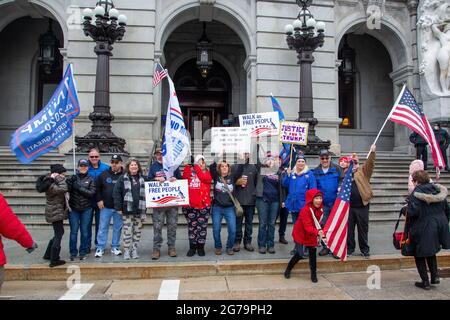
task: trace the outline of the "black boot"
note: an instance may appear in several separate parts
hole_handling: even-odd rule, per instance
[[[190,248],[188,252],[187,251],[187,256],[190,257],[194,256],[196,252],[197,248],[197,245],[192,243],[190,243]]]
[[[295,253],[293,257],[290,260],[286,269],[284,273],[285,278],[288,279],[290,278],[291,272],[294,267],[303,257],[302,257],[297,253]]]
[[[63,265],[66,263],[64,260],[60,260],[60,253],[61,247],[52,247],[51,250],[51,263],[50,261],[49,267],[54,267],[58,266]]]
[[[313,283],[317,283],[318,282],[317,275],[317,264],[316,266],[317,260],[316,254],[316,250],[315,248],[313,249],[309,249],[309,262],[311,273],[311,280]]]
[[[431,289],[430,284],[430,282],[428,281],[421,281],[419,282],[415,282],[415,286],[419,288],[421,288],[425,290],[429,290]]]
[[[205,256],[205,252],[204,248],[205,244],[197,244],[197,252],[199,256]]]
[[[46,251],[43,257],[44,260],[50,260],[51,258],[51,249],[53,245],[53,239],[51,239],[48,244]]]

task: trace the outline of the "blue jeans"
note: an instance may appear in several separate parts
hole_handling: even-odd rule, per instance
[[[244,230],[245,228],[243,243],[246,244],[251,244],[252,240],[253,226],[253,219],[255,212],[255,206],[251,206],[243,205],[242,208],[243,208],[244,214],[240,217],[236,217],[236,236],[235,243],[241,243],[243,236],[242,228],[244,217],[245,219],[245,225]]]
[[[261,198],[257,198],[256,202],[256,206],[258,210],[259,220],[258,240],[258,244],[259,248],[270,248],[274,247],[275,224],[279,207],[279,202],[266,202]]]
[[[213,230],[213,235],[216,249],[222,248],[221,235],[222,219],[225,218],[227,224],[228,232],[228,236],[226,248],[229,249],[233,248],[235,240],[236,234],[236,219],[235,208],[231,206],[232,207],[225,207],[214,205],[212,210]]]
[[[97,250],[101,250],[104,251],[108,238],[109,228],[112,217],[113,221],[113,229],[112,242],[111,249],[115,248],[120,249],[120,240],[123,222],[122,224],[122,217],[115,209],[103,208],[100,213],[100,222],[98,234],[97,239]]]
[[[300,213],[298,212],[294,212],[290,211],[289,213],[291,214],[292,220],[293,225],[295,225],[296,222],[298,218]]]
[[[88,239],[89,233],[89,228],[93,226],[91,224],[92,214],[92,207],[83,211],[74,211],[70,212],[69,216],[70,230],[70,241],[69,245],[70,249],[70,256],[75,257],[79,254],[83,256],[87,255],[89,247]],[[78,231],[79,229],[81,234],[80,239],[80,247],[78,252],[77,246],[78,236]]]
[[[88,236],[88,242],[89,252],[91,248],[92,238],[92,226],[95,218],[95,239],[94,237],[95,246],[97,246],[97,240],[100,223],[100,214],[101,210],[98,207],[96,203],[95,206],[92,207],[93,214],[92,214],[90,222],[90,226]]]

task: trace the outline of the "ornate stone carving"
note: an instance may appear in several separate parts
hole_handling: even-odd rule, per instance
[[[446,96],[450,95],[450,3],[446,0],[427,0],[422,3],[419,11],[420,17],[418,21],[418,26],[420,70],[431,94],[442,96]]]
[[[199,0],[200,5],[214,5],[216,1],[217,0]]]

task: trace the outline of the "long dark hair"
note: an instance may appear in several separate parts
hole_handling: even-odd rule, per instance
[[[141,177],[142,175],[142,168],[140,162],[135,158],[131,158],[126,162],[125,169],[125,173],[129,176],[131,175],[130,171],[129,167],[130,168],[131,163],[135,162],[138,166],[138,173]]]

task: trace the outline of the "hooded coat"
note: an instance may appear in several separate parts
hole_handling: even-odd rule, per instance
[[[53,181],[49,187],[46,192],[46,204],[45,213],[46,221],[49,223],[66,220],[69,216],[68,195],[68,186],[65,177],[57,176],[54,180],[49,176],[47,177]]]
[[[446,199],[448,194],[447,190],[443,185],[427,183],[427,184],[418,185],[414,190],[410,198],[407,211],[409,222],[410,238],[415,248],[415,257],[430,257],[435,255],[442,249],[450,249],[450,232],[449,227],[450,209]]]
[[[313,220],[311,209],[312,209],[317,220],[320,224],[321,219],[323,215],[323,201],[318,209],[313,204],[313,199],[318,195],[323,195],[322,192],[317,189],[311,189],[306,192],[306,205],[302,209],[298,218],[294,226],[292,234],[294,241],[298,244],[310,247],[316,247],[318,244],[318,233],[319,231],[316,226],[314,219]]]
[[[315,176],[313,171],[309,170],[306,165],[305,168],[299,175],[294,171],[290,176],[286,174],[283,175],[282,182],[283,187],[288,188],[288,195],[285,201],[285,205],[287,209],[291,212],[299,212],[305,205],[305,195],[308,190],[316,188],[317,184]]]

